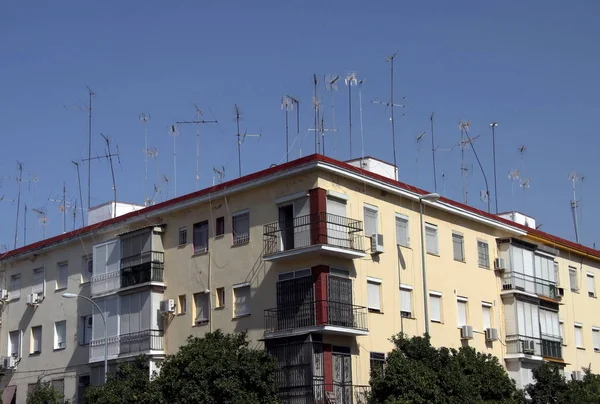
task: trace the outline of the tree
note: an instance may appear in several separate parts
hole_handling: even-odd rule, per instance
[[[44,382],[39,378],[34,388],[27,395],[26,404],[50,404],[67,403],[64,400],[64,396],[56,389],[52,386],[51,382]]]
[[[189,337],[186,345],[182,346],[176,354],[166,358],[160,369],[160,374],[154,381],[163,396],[169,403],[180,404],[193,404],[200,403],[207,404],[228,403],[265,404],[277,402],[277,387],[275,381],[276,362],[266,351],[249,348],[249,343],[245,333],[225,335],[218,329],[216,332],[206,334],[203,338]]]
[[[369,399],[370,404],[483,403],[521,403],[523,394],[517,390],[514,382],[508,375],[495,356],[476,352],[472,347],[463,347],[458,350],[445,348],[437,349],[431,346],[429,336],[407,338],[403,333],[391,338],[395,348],[388,355],[383,372],[373,372],[371,379],[371,393]]]
[[[555,364],[543,363],[532,371],[533,376],[535,383],[531,384],[526,387],[526,391],[530,399],[531,404],[568,404],[572,403],[585,404],[600,403],[600,376],[591,373],[591,368],[584,369],[584,376],[583,380],[567,380],[561,375],[560,370]]]
[[[153,382],[151,382],[147,358],[143,356],[139,356],[133,362],[126,362],[120,365],[115,375],[110,375],[105,385],[88,388],[85,393],[85,402],[91,404],[152,404],[161,402],[161,397]]]

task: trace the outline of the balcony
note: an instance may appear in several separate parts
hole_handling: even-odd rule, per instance
[[[305,253],[317,251],[323,253],[349,259],[360,258],[365,256],[363,244],[363,222],[342,216],[321,212],[317,212],[287,220],[283,220],[265,225],[263,234],[264,246],[263,260],[271,261],[294,256]]]
[[[91,295],[96,296],[106,294],[117,291],[121,286],[120,281],[121,281],[120,272],[118,270],[110,272],[93,276],[91,279]]]
[[[555,282],[533,276],[511,271],[503,273],[502,286],[503,291],[515,290],[546,297],[553,299],[559,299],[560,297],[557,292],[557,287]]]
[[[144,330],[142,331],[114,336],[108,338],[108,359],[114,359],[129,356],[135,356],[142,353],[151,354],[164,354],[163,341],[163,330]],[[95,362],[104,360],[104,338],[90,341],[89,358],[89,362]]]
[[[562,360],[562,338],[543,334],[541,338],[532,337],[521,335],[508,335],[506,338],[506,342],[507,354],[517,354],[537,356],[551,359]]]
[[[314,381],[313,385],[288,387],[280,388],[278,395],[281,403],[325,404],[330,402],[350,404],[367,404],[370,390],[370,386],[366,385],[355,385],[344,383],[339,383],[327,384]],[[332,401],[334,396],[336,401]]]
[[[121,288],[127,288],[138,285],[149,283],[163,283],[164,261],[164,252],[149,251],[130,257],[121,259],[121,267],[120,271],[121,279]]]
[[[352,336],[361,336],[368,335],[367,318],[367,308],[346,303],[341,303],[329,301],[316,301],[295,305],[265,310],[265,338],[277,338],[314,332]]]

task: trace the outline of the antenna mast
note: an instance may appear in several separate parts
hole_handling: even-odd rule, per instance
[[[235,116],[237,129],[237,133],[236,135],[237,139],[238,157],[238,165],[239,177],[243,176],[242,175],[241,158],[241,145],[244,141],[246,137],[259,137],[260,139],[261,134],[247,134],[245,131],[244,134],[240,134],[240,129],[241,111],[238,105],[234,103]]]
[[[319,108],[319,104],[317,92],[318,79],[316,74],[313,74],[314,90],[313,100],[314,108],[314,120],[315,136],[314,140],[315,148],[315,153],[319,153],[318,146],[318,133],[319,113],[318,115]]]
[[[394,101],[394,60],[398,52],[396,52],[387,58],[387,61],[390,62],[390,104],[392,105],[391,110],[391,124],[393,147],[393,156],[395,171],[395,179],[398,180],[398,172],[396,154],[395,130],[394,107],[393,108]]]
[[[91,158],[92,138],[92,99],[96,94],[89,88],[91,87],[86,86],[88,90],[89,94],[88,111],[89,111],[88,120],[88,212],[91,206],[91,164],[92,156]]]
[[[325,84],[326,90],[331,92],[331,112],[333,131],[337,131],[337,128],[335,118],[335,113],[334,98],[335,92],[339,90],[338,84],[340,77],[339,75],[332,75],[330,74],[325,77]],[[334,142],[334,158],[336,155],[336,142]]]
[[[173,167],[174,189],[174,197],[177,197],[177,174],[176,151],[176,138],[179,134],[179,130],[178,126],[174,125],[170,125],[169,130],[169,135],[173,137]]]
[[[282,98],[281,105],[281,109],[286,111],[285,112],[285,122],[286,144],[286,162],[289,162],[289,119],[288,114],[289,116],[289,110],[293,109],[293,102],[289,96],[285,96],[283,97]]]
[[[526,189],[530,188],[530,184],[531,180],[530,178],[524,178],[523,175],[525,172],[524,163],[524,159],[525,151],[527,150],[527,146],[523,145],[519,146],[519,150],[521,161],[521,179],[520,186],[523,190],[523,202],[524,204],[523,209],[526,210]]]
[[[113,186],[114,201],[113,214],[113,218],[116,217],[117,195],[117,191],[113,165],[112,156],[110,148],[110,141],[105,135],[101,134],[105,141],[107,146],[107,158],[108,158],[111,171],[112,180]],[[118,152],[116,155],[120,163],[120,158]]]
[[[416,163],[416,182],[418,186],[419,172],[419,164],[420,148],[420,144],[422,139],[426,134],[426,132],[423,132],[417,136],[416,139],[417,152]]]
[[[350,155],[350,159],[352,159],[352,108],[351,87],[359,85],[356,76],[356,72],[352,72],[348,73],[345,79],[345,83],[348,87],[348,96],[349,118],[349,139]]]
[[[78,185],[80,200],[82,212],[81,219],[82,223],[82,227],[84,227],[85,226],[84,221],[84,215],[83,211],[84,207],[82,197],[82,193],[80,175],[80,170],[79,163],[75,161],[71,162],[76,166],[77,170]]]
[[[487,177],[484,170],[480,160],[477,154],[473,143],[473,139],[469,135],[468,131],[470,127],[470,121],[461,123],[461,128],[464,132],[466,136],[467,140],[470,145],[475,157],[477,161],[483,176],[486,188],[482,196],[482,201],[487,203],[487,210],[489,214],[490,212],[489,186],[488,184]]]
[[[17,205],[16,220],[14,240],[14,249],[18,248],[17,247],[18,235],[19,213],[20,207],[21,189],[22,179],[23,163],[17,161],[17,165],[19,173],[17,179],[18,188]]]
[[[197,119],[194,121],[180,121],[176,124],[197,124],[196,141],[196,165],[195,186],[195,190],[198,190],[199,186],[199,180],[200,176],[199,171],[199,165],[200,143],[200,128],[201,124],[218,123],[217,120],[213,120],[209,121],[200,119],[204,114],[194,102],[194,106],[196,110],[197,115]]]
[[[434,139],[434,112],[432,112],[430,117],[431,129],[431,135],[432,153],[433,167],[434,187],[434,191],[437,192],[437,185],[436,164],[436,149]]]
[[[150,119],[150,115],[142,112],[139,116],[139,119],[142,124],[144,128],[144,150],[143,150],[145,158],[145,168],[144,189],[144,203],[147,207],[148,203],[148,141],[147,124]]]
[[[493,153],[493,162],[494,180],[494,184],[495,206],[495,211],[497,215],[499,211],[498,208],[498,195],[497,186],[496,165],[496,158],[495,137],[495,129],[498,125],[498,123],[494,122],[490,124],[490,125],[492,129],[492,133]]]
[[[577,210],[578,206],[578,201],[576,197],[576,182],[580,179],[575,171],[569,174],[569,179],[572,183],[573,198],[570,202],[572,213],[574,225],[575,237],[577,243],[579,243],[579,227]]]
[[[514,184],[520,180],[520,172],[517,170],[510,170],[508,176],[509,180],[511,180],[511,184],[512,202],[512,207],[513,213],[515,210],[515,199]]]

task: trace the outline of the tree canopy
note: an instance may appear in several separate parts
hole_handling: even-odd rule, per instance
[[[458,350],[445,348],[435,348],[431,345],[429,336],[407,338],[404,334],[399,334],[391,339],[395,346],[388,356],[383,371],[373,373],[371,379],[371,393],[369,399],[370,404],[481,403],[519,403],[523,401],[523,396],[496,357],[478,352],[470,347],[463,347]]]
[[[584,375],[583,380],[567,380],[561,374],[560,370],[556,365],[545,363],[533,370],[534,383],[527,386],[526,391],[530,399],[531,404],[567,404],[574,403],[583,404],[600,403],[600,376],[591,373],[591,368],[584,369]]]
[[[64,401],[64,396],[48,381],[44,382],[39,378],[35,386],[27,395],[26,404],[52,404],[67,403],[67,401]]]

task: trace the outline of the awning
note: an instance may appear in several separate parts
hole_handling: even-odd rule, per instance
[[[137,232],[143,231],[148,229],[152,229],[158,227],[163,227],[166,225],[162,223],[157,224],[147,225],[120,233],[115,236],[120,237],[127,235]]]
[[[3,390],[2,395],[2,403],[5,404],[11,404],[13,401],[14,397],[16,393],[17,386],[11,385],[13,386],[8,386]]]

